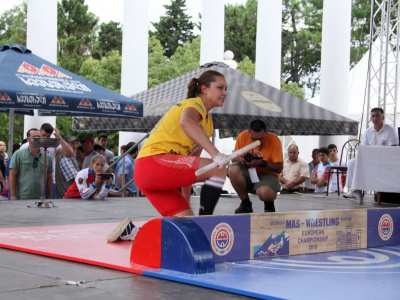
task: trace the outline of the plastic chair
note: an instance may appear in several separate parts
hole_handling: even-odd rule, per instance
[[[350,139],[342,146],[340,158],[339,162],[339,166],[335,166],[331,167],[330,171],[331,173],[329,177],[328,178],[327,185],[327,189],[326,196],[328,196],[329,192],[329,188],[330,178],[336,174],[337,178],[337,189],[338,195],[340,195],[339,180],[339,174],[340,172],[343,176],[347,174],[347,165],[349,160],[355,158],[356,156],[357,150],[359,146],[361,143],[361,141],[357,139]]]

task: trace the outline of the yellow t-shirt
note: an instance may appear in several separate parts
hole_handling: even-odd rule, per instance
[[[268,131],[264,143],[257,147],[247,152],[252,152],[254,156],[263,157],[263,159],[267,161],[272,163],[283,162],[283,154],[281,142],[278,136]],[[245,130],[239,134],[235,146],[234,151],[238,151],[237,150],[252,143],[254,141],[250,137],[249,131]],[[257,173],[267,173],[274,174],[278,176],[279,174],[270,171],[263,168],[256,168]]]
[[[213,123],[211,118],[205,107],[201,98],[190,98],[177,104],[168,111],[156,125],[151,132],[150,136],[146,141],[137,158],[165,153],[185,155],[191,155],[201,148],[200,146],[186,135],[180,125],[180,121],[183,110],[188,107],[193,107],[200,113],[201,117],[198,124],[209,138],[213,131]]]

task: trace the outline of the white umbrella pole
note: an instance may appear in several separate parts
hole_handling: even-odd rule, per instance
[[[8,146],[7,151],[8,157],[10,160],[12,153],[13,145],[14,127],[14,109],[10,109],[9,112],[9,127],[8,142]]]

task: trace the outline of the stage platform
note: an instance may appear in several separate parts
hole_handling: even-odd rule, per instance
[[[221,299],[240,299],[244,296],[228,293],[236,291],[226,289],[221,285],[220,291],[148,277],[110,269],[86,264],[62,260],[5,249],[0,249],[0,273],[3,280],[0,284],[0,299],[41,299],[45,298],[60,299],[69,298],[104,299],[112,297],[116,299],[136,298],[157,299],[185,299],[189,296],[196,299],[216,298]],[[54,201],[58,208],[47,208],[27,207],[35,201],[1,201],[0,224],[3,232],[14,228],[29,227],[28,228],[45,226],[46,230],[53,230],[53,226],[62,226],[65,230],[70,226],[83,229],[88,224],[92,224],[92,228],[101,227],[98,243],[103,243],[100,236],[110,228],[127,216],[137,221],[145,221],[159,216],[145,197],[140,198],[111,198],[103,201],[59,200]],[[279,195],[276,205],[278,211],[299,211],[343,209],[377,208],[371,196],[367,195],[363,206],[333,194],[327,197],[320,195]],[[268,274],[276,274],[277,281],[272,282],[273,277],[268,277],[267,282],[271,281],[271,285],[279,289],[287,290],[291,283],[283,280],[277,273],[277,269],[284,271],[281,266],[270,265],[275,259],[268,259],[265,265],[264,260],[256,260],[262,267],[254,267],[254,261],[228,262],[215,265],[217,272],[203,275],[221,274],[221,270],[235,270],[247,268],[254,269],[268,269]],[[234,197],[222,197],[216,209],[216,214],[231,214],[238,205],[238,199]],[[368,249],[369,253],[364,253],[365,250],[351,250],[363,256],[352,260],[368,261],[372,263],[373,255],[381,253],[380,259],[389,253],[382,253],[382,248]],[[384,271],[379,279],[387,291],[385,299],[391,299],[390,291],[396,290],[384,278],[390,276],[397,276],[398,267],[391,267],[392,275],[386,276]],[[146,275],[166,278],[172,274],[161,274],[164,270],[148,270]],[[307,290],[308,299],[320,299],[322,295],[312,288]],[[262,212],[262,203],[253,198],[253,205],[255,212]],[[297,273],[315,273],[303,266],[306,270],[290,270],[295,278]],[[198,210],[198,197],[192,197],[192,208]],[[279,263],[296,257],[296,260],[306,255],[277,259]],[[358,290],[358,284],[348,283],[351,289]],[[175,274],[175,280],[189,283]],[[214,288],[200,282],[191,284]],[[391,261],[393,254],[387,262],[387,265],[396,264]],[[385,204],[378,208],[397,207]],[[275,291],[272,297],[281,298]],[[398,253],[398,248],[387,250]],[[259,291],[255,290],[254,295],[244,294],[250,296],[256,296]],[[367,274],[358,278],[371,277]],[[318,262],[324,258],[316,258]],[[103,229],[102,224],[108,224]],[[294,295],[294,299],[301,298]],[[295,262],[301,265],[306,263]],[[334,295],[335,291],[329,292]],[[180,272],[168,271],[174,273]]]

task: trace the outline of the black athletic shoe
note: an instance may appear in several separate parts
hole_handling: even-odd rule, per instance
[[[243,201],[242,201],[239,207],[235,210],[235,214],[250,213],[254,212],[253,211],[252,207],[252,203],[248,204],[250,205],[245,205],[244,206]]]

